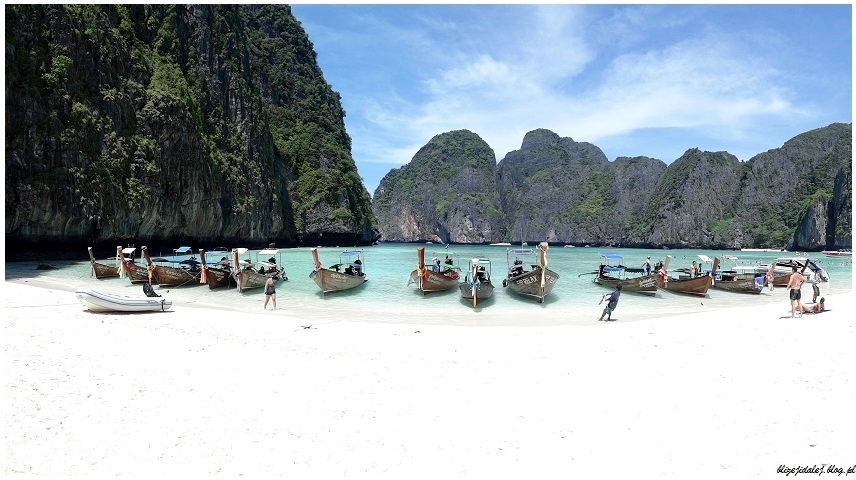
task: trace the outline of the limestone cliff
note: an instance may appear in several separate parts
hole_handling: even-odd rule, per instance
[[[610,163],[598,147],[541,129],[527,133],[519,150],[511,152],[495,167],[498,213],[480,217],[476,211],[447,238],[450,242],[471,243],[545,241],[557,243],[684,248],[787,248],[793,250],[819,250],[852,246],[852,124],[834,124],[799,135],[781,146],[742,162],[727,152],[708,152],[692,148],[668,166],[660,160],[643,157],[621,157]],[[395,191],[403,199],[429,187],[434,197],[452,196],[456,193],[442,184],[427,186],[423,177],[401,174],[416,167],[406,165],[386,176],[375,196],[374,207],[384,239],[398,241],[447,240],[441,235],[425,235],[436,230],[436,206],[431,202],[393,203],[384,198],[385,192]],[[417,155],[421,171],[431,171],[441,162],[456,164],[468,161],[466,146],[461,146],[452,157],[441,151],[432,156]],[[461,139],[475,139],[480,151],[489,149],[476,134]],[[488,175],[489,165],[483,165],[482,175]]]
[[[485,243],[496,237],[500,219],[494,174],[495,166],[495,154],[479,136],[465,129],[437,135],[416,153],[410,163],[392,171],[382,179],[373,197],[373,206],[385,241],[421,241],[465,243]]]
[[[135,243],[238,245],[322,243],[370,243],[377,234],[369,197],[351,156],[339,97],[324,80],[307,36],[287,6],[212,5],[6,5],[6,241],[19,244],[60,243],[66,245]]]

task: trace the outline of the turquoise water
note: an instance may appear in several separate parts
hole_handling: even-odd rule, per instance
[[[670,269],[687,268],[698,254],[722,258],[726,254],[738,257],[738,264],[768,263],[778,257],[796,256],[790,252],[758,252],[699,250],[673,250],[551,247],[548,253],[548,267],[560,275],[558,282],[543,304],[516,295],[501,285],[507,267],[507,249],[521,247],[452,245],[446,250],[442,245],[385,243],[364,248],[364,270],[369,281],[354,290],[323,295],[308,275],[314,267],[310,248],[283,249],[280,254],[290,280],[277,284],[278,310],[271,315],[295,316],[316,323],[346,319],[365,321],[431,324],[550,325],[587,324],[598,318],[603,307],[599,303],[603,294],[611,291],[592,282],[592,276],[585,273],[596,271],[600,261],[599,251],[622,254],[628,267],[641,267],[647,255],[651,255],[652,265],[672,254]],[[435,251],[442,260],[447,253],[455,254],[465,270],[469,258],[479,256],[491,259],[495,291],[493,297],[474,308],[461,297],[457,289],[423,296],[414,285],[407,286],[410,273],[417,264],[416,246],[424,246],[427,264]],[[710,289],[704,299],[660,290],[654,297],[624,292],[613,317],[619,320],[638,320],[666,315],[769,303],[780,303],[784,314],[789,304],[786,289],[777,287],[772,293],[766,290],[760,295],[737,294]],[[80,261],[15,262],[5,263],[5,279],[17,281],[61,285],[68,290],[88,286],[114,293],[129,295],[142,295],[142,285],[132,285],[127,278],[96,279],[92,276],[87,252],[81,251]],[[155,289],[161,294],[169,297],[178,305],[196,305],[229,310],[261,312],[264,299],[262,288],[240,293],[233,289],[210,290],[206,285]],[[817,253],[808,255],[829,272],[831,281],[820,286],[822,295],[851,294],[853,270],[851,258],[832,258]],[[320,260],[326,266],[339,262],[339,254],[347,248],[318,248]],[[37,263],[51,263],[58,270],[36,270]],[[803,287],[803,298],[811,299],[811,286]],[[111,252],[96,252],[98,258],[106,258]],[[112,260],[99,260],[109,265]]]

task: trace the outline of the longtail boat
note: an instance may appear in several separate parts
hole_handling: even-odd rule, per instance
[[[463,281],[459,283],[459,289],[464,299],[472,300],[473,308],[477,307],[479,301],[486,300],[492,296],[494,289],[491,279],[491,272],[492,268],[491,261],[485,257],[475,257],[470,260],[468,271]]]
[[[417,248],[417,268],[411,272],[408,284],[416,283],[419,289],[424,295],[433,292],[446,291],[458,285],[460,276],[460,268],[456,265],[454,259],[457,257],[453,254],[446,254],[446,259],[444,264],[440,265],[437,255],[435,254],[430,268],[426,268],[424,257],[425,248],[421,246]]]
[[[310,275],[313,280],[319,287],[325,295],[329,293],[351,289],[363,284],[368,280],[363,270],[363,264],[362,251],[345,251],[340,254],[340,262],[328,268],[323,268],[318,256],[317,248],[312,248],[311,250],[314,262],[314,268]],[[344,271],[340,270],[344,267]]]
[[[97,262],[94,256],[92,247],[88,247],[88,251],[90,258],[92,269],[92,274],[98,279],[110,278],[119,276],[121,269],[122,250],[121,246],[117,246],[116,266],[112,266]]]
[[[700,296],[705,296],[712,283],[713,279],[709,272],[702,275],[693,277],[688,275],[684,276],[675,277],[668,274],[668,266],[672,257],[670,255],[666,257],[665,265],[657,277],[658,287],[672,292]],[[718,267],[719,260],[717,257],[714,261],[713,271]]]
[[[200,278],[200,283],[207,283],[209,289],[213,289],[227,287],[234,282],[231,269],[228,264],[224,265],[220,262],[214,264],[215,266],[209,266],[206,260],[204,248],[199,250],[202,272]]]
[[[158,282],[149,274],[150,270],[146,267],[139,265],[134,262],[133,255],[136,249],[132,247],[129,247],[122,250],[123,256],[122,262],[125,274],[126,274],[132,284],[146,283],[150,284]]]
[[[792,267],[796,266],[801,273],[804,273],[807,269],[816,274],[817,281],[822,283],[828,282],[830,278],[828,272],[817,263],[806,257],[785,257],[776,259],[769,265],[762,265],[768,269],[772,269],[773,273],[773,286],[787,286],[793,271]]]
[[[522,258],[534,255],[534,249],[507,249],[508,275],[503,281],[503,287],[509,287],[511,291],[523,296],[533,298],[542,303],[546,295],[550,293],[559,277],[558,273],[547,268],[547,262],[546,253],[549,247],[547,242],[540,242],[539,247],[539,260],[537,265],[530,262],[531,269],[527,270]],[[511,258],[514,258],[513,264]]]
[[[626,267],[623,256],[615,253],[607,252],[598,252],[602,260],[597,272],[591,272],[597,275],[593,279],[593,283],[608,287],[613,291],[618,284],[622,286],[622,292],[633,292],[651,295],[655,295],[658,287],[656,274],[649,275],[645,275],[645,269],[641,268],[634,268]]]
[[[142,251],[148,267],[152,273],[152,277],[156,280],[159,285],[168,287],[185,286],[195,286],[200,284],[201,269],[198,261],[192,258],[182,259],[179,257],[174,257],[167,259],[158,259],[162,261],[169,261],[173,263],[177,263],[186,266],[184,268],[153,264],[146,247],[142,247]],[[178,248],[176,253],[181,253]],[[180,247],[183,249],[188,247]]]
[[[714,289],[738,293],[759,294],[763,290],[765,282],[765,272],[759,270],[753,266],[746,267],[737,265],[736,262],[739,258],[725,254],[726,259],[735,263],[727,268],[719,269],[711,268]],[[712,260],[707,255],[698,255],[700,260],[699,264],[701,269],[708,264],[719,264],[718,257]]]
[[[263,288],[268,278],[273,277],[275,280],[286,279],[284,269],[277,267],[276,256],[280,256],[279,250],[274,248],[270,249],[264,249],[258,252],[257,257],[273,255],[270,260],[262,260],[258,259],[254,262],[249,260],[240,261],[238,254],[248,253],[248,249],[244,248],[233,249],[233,264],[239,266],[234,275],[236,279],[239,292],[252,289]]]

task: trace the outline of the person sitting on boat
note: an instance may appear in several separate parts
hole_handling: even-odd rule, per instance
[[[270,257],[268,260],[269,263],[276,264],[276,260],[275,257]]]
[[[453,260],[447,255],[446,255],[444,263],[446,264],[444,265],[453,265]]]
[[[357,276],[362,276],[362,263],[360,259],[356,259],[354,262],[354,274]]]
[[[432,270],[435,272],[440,272],[440,264],[439,260],[435,255],[432,259]]]
[[[476,279],[482,282],[486,280],[485,275],[485,267],[481,266],[480,266],[478,267],[477,268],[476,275]]]
[[[348,275],[352,275],[353,276],[355,274],[353,265],[348,265],[345,270],[344,273]]]
[[[259,267],[258,273],[261,274],[266,274],[265,269],[263,265]]]
[[[514,266],[512,268],[512,273],[511,271],[512,276],[522,275],[524,268],[522,264],[522,260],[518,259],[517,258],[514,262]]]

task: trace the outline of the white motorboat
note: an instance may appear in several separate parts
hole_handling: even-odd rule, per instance
[[[110,312],[108,311],[127,312],[158,311],[165,311],[171,308],[172,302],[169,298],[157,296],[153,297],[144,296],[142,297],[136,297],[116,295],[102,292],[86,287],[81,287],[76,290],[76,296],[79,301],[91,311]]]

